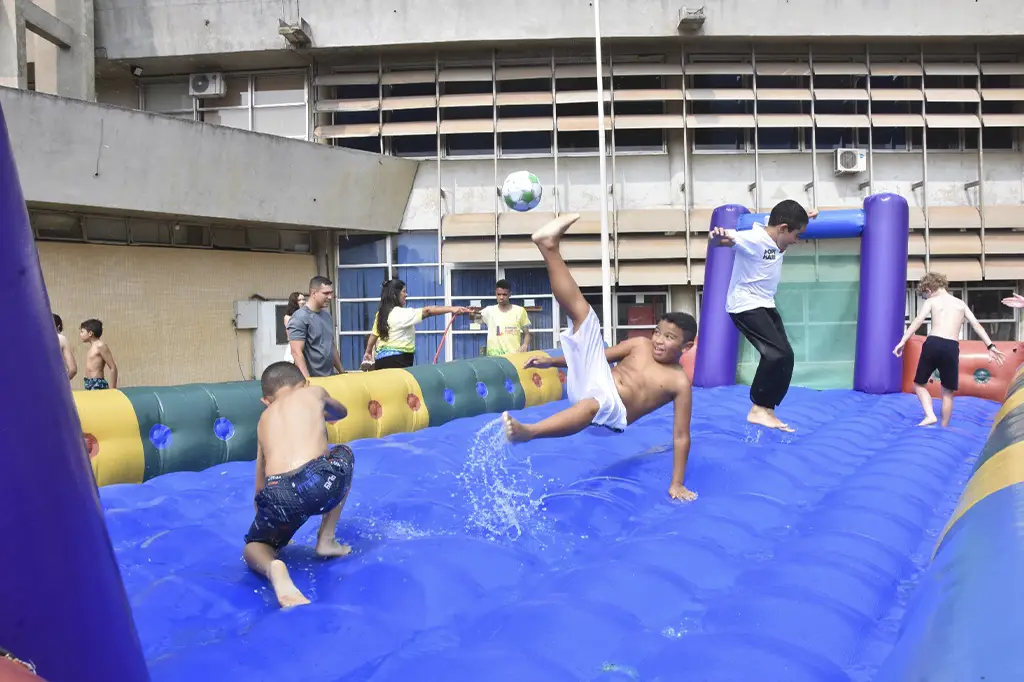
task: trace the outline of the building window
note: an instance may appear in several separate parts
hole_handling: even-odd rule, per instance
[[[380,132],[380,86],[376,83],[372,84],[357,84],[338,86],[331,93],[335,100],[334,105],[341,110],[331,113],[331,124],[358,131],[372,130],[374,134],[335,138],[331,141],[333,145],[375,153],[382,152]]]
[[[447,157],[470,156],[493,156],[495,151],[495,142],[493,130],[494,121],[493,88],[493,81],[489,79],[485,81],[448,82],[442,84],[441,116],[444,148]],[[447,106],[443,95],[460,96],[478,95],[484,97],[491,104],[467,106]],[[479,128],[486,128],[484,132],[479,132]]]
[[[145,83],[142,87],[142,110],[167,115],[188,120],[195,120],[195,101],[189,93],[188,78],[179,80],[151,82]]]
[[[1001,300],[1015,294],[1016,288],[1013,282],[971,283],[950,283],[948,290],[951,294],[964,300],[982,326],[993,341],[1016,341],[1019,321],[1018,310],[1002,305]],[[918,296],[915,285],[908,286],[906,323],[909,325],[923,305],[923,300]],[[959,335],[961,339],[972,340],[980,340],[966,319]],[[931,321],[929,317],[917,332],[918,335],[927,335],[931,328]]]
[[[689,89],[712,94],[713,99],[696,99],[692,101],[691,112],[695,115],[753,115],[753,101],[745,98],[752,87],[750,76],[738,75],[694,75],[690,77]],[[694,151],[744,151],[751,150],[752,131],[744,128],[696,128],[693,135]],[[729,90],[736,91],[735,98],[729,97]]]
[[[497,81],[498,97],[498,117],[499,131],[499,152],[501,156],[546,156],[552,154],[554,111],[552,100],[552,87],[550,78],[502,80]]]
[[[384,133],[386,137],[386,151],[395,156],[419,158],[435,158],[438,152],[437,143],[437,131],[436,86],[434,82],[427,83],[409,83],[388,85],[384,87]]]
[[[665,114],[665,102],[661,100],[635,100],[626,99],[629,90],[660,90],[664,88],[663,77],[658,75],[618,76],[613,78],[613,107],[615,117],[626,116],[659,116]],[[665,131],[658,123],[648,129],[614,129],[614,143],[616,151],[635,152],[645,151],[650,152],[665,152]]]
[[[624,291],[620,287],[615,293],[616,317],[616,330],[615,342],[619,343],[636,337],[650,338],[654,329],[661,317],[668,309],[668,297],[667,290],[650,290]]]
[[[229,74],[225,76],[226,94],[218,98],[204,98],[199,101],[199,111],[201,120],[207,123],[295,139],[308,140],[308,115],[306,89],[306,77],[304,72],[273,74]]]

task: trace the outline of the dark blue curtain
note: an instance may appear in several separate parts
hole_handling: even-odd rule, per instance
[[[339,263],[343,265],[361,265],[386,264],[387,256],[386,235],[352,235],[347,237],[342,237],[339,241]]]
[[[400,232],[393,241],[394,246],[393,263],[400,265],[409,264],[438,263],[438,256],[437,231],[425,231]]]

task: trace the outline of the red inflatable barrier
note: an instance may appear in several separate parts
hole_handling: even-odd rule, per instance
[[[693,378],[695,361],[696,359],[698,338],[695,336],[693,347],[682,355],[680,361],[688,378],[692,384]]]
[[[1006,362],[999,368],[990,358],[985,344],[980,341],[961,341],[958,342],[960,347],[959,376],[959,388],[955,395],[977,397],[999,402],[1005,398],[1008,386],[1012,381],[1016,369],[1024,363],[1024,343],[1010,342],[997,342],[996,346],[1006,357]],[[925,336],[913,335],[905,346],[903,357],[902,391],[906,393],[914,393],[914,378]],[[932,376],[927,385],[928,393],[937,399],[941,396],[941,387],[937,376]]]

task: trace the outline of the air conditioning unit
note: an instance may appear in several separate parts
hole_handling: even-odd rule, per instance
[[[197,74],[191,74],[189,78],[189,92],[192,97],[199,98],[222,97],[226,94],[226,83],[222,73],[199,73]]]
[[[835,150],[834,165],[834,173],[837,175],[860,173],[866,171],[867,163],[867,156],[864,150],[853,148],[843,148]]]

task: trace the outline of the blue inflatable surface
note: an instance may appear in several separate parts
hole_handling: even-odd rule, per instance
[[[914,395],[869,396],[848,391],[792,390],[779,415],[800,429],[796,434],[771,433],[746,424],[747,388],[737,386],[695,391],[692,448],[687,482],[701,497],[689,505],[669,501],[671,405],[617,435],[594,429],[566,439],[503,447],[500,424],[490,415],[376,441],[355,442],[356,477],[338,532],[355,550],[348,558],[321,562],[311,552],[316,521],[303,528],[282,555],[313,604],[283,612],[262,580],[248,573],[239,556],[251,517],[254,466],[237,462],[198,473],[170,474],[141,485],[105,487],[100,493],[153,681],[395,682],[442,679],[446,682],[705,681],[845,682],[870,680],[897,638],[904,605],[970,472],[997,404],[970,398],[957,399],[952,429],[916,428],[920,408]],[[567,406],[562,402],[525,410],[520,417],[533,421]]]

